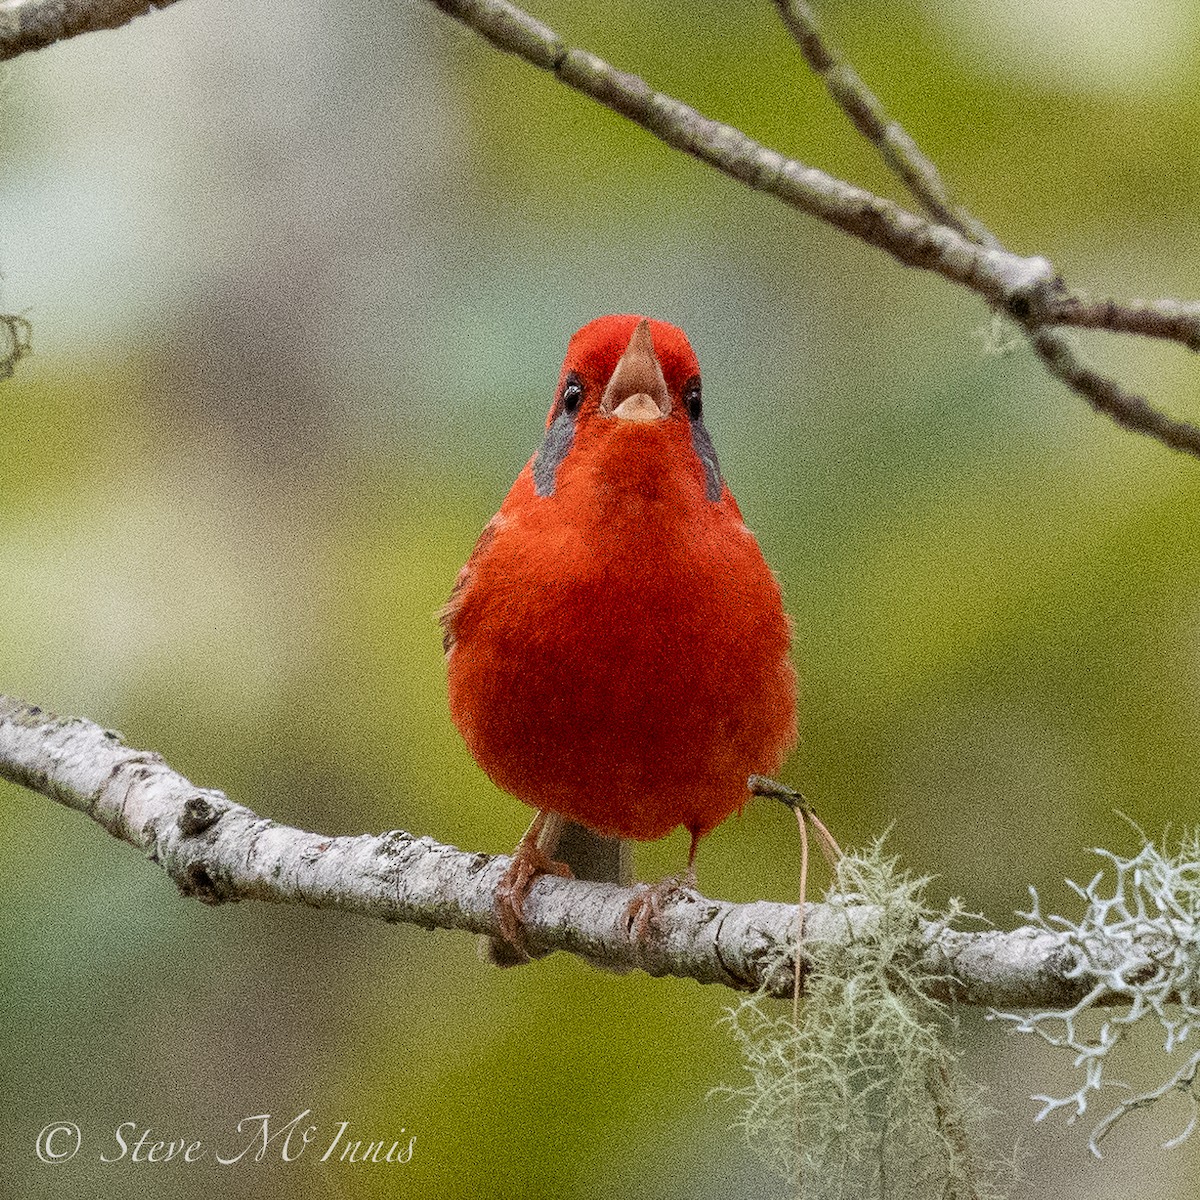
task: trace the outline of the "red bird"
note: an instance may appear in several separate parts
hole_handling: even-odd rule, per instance
[[[777,583],[723,478],[703,419],[698,361],[684,333],[672,325],[632,314],[595,319],[571,338],[542,443],[481,535],[442,612],[451,713],[473,756],[498,786],[539,810],[496,894],[501,929],[515,946],[521,945],[521,904],[537,873],[571,873],[550,858],[566,818],[608,838],[651,840],[682,826],[692,835],[685,879],[667,881],[631,905],[630,918],[642,930],[669,890],[693,883],[698,841],[743,804],[750,773],[775,774],[796,740],[796,680],[789,656],[790,628]]]

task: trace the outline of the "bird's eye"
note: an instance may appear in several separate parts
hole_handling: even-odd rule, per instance
[[[689,419],[693,421],[700,419],[702,412],[701,385],[699,379],[695,378],[689,381],[685,388],[684,397]]]
[[[575,414],[583,397],[584,391],[582,383],[574,376],[568,378],[564,385],[561,395],[561,401],[562,409],[569,415]]]

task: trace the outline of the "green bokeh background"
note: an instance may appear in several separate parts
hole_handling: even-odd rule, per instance
[[[401,827],[476,850],[508,851],[529,815],[478,771],[449,722],[435,613],[480,530],[535,445],[569,333],[602,311],[641,311],[680,323],[701,355],[709,423],[725,472],[785,589],[803,682],[802,746],[786,771],[851,845],[885,830],[904,863],[1002,925],[1031,885],[1067,907],[1063,876],[1090,876],[1089,845],[1134,846],[1118,808],[1152,833],[1193,822],[1200,769],[1200,464],[1118,430],[1055,382],[973,300],[683,158],[419,3],[278,6],[185,0],[128,28],[23,57],[5,68],[0,91],[0,306],[33,319],[36,353],[0,391],[0,690],[119,728],[190,776],[278,819],[337,834]],[[713,1088],[742,1082],[735,1047],[717,1023],[731,996],[687,982],[600,974],[562,956],[513,973],[484,969],[467,938],[323,913],[183,901],[161,874],[77,815],[0,784],[0,1196],[775,1196]],[[826,26],[967,201],[1013,250],[1048,254],[1075,285],[1127,295],[1199,295],[1200,10],[1185,3],[823,4]],[[554,3],[537,10],[566,37],[804,161],[895,195],[881,168],[806,71],[768,3]],[[967,1013],[968,1068],[989,1087],[998,1150],[1020,1139],[1024,1196],[1193,1196],[1198,1145],[1163,1154],[1179,1110],[1139,1117],[1093,1162],[1081,1128],[1031,1126],[1030,1093],[1064,1087],[1064,1063]],[[220,1144],[243,1116],[308,1110],[325,1131],[348,1119],[360,1137],[418,1137],[405,1166],[97,1164],[119,1122]],[[791,817],[760,802],[703,844],[702,889],[739,900],[794,898],[798,846]],[[1181,348],[1081,336],[1092,359],[1196,420],[1196,364]],[[59,1118],[82,1125],[86,1152],[56,1167],[34,1157],[36,1131]],[[677,869],[687,848],[680,836],[638,849],[643,878]]]

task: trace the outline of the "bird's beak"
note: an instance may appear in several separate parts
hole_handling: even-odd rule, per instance
[[[601,399],[600,413],[629,421],[651,422],[665,418],[671,410],[671,402],[661,367],[655,354],[649,323],[644,317],[635,329],[628,346],[613,373]]]

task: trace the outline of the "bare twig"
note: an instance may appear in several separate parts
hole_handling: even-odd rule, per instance
[[[1196,350],[1200,336],[1200,305],[1168,300],[1124,306],[1112,300],[1097,302],[1069,292],[1057,277],[1047,287],[1031,291],[1003,307],[1021,328],[1048,370],[1121,426],[1155,437],[1169,447],[1200,456],[1200,427],[1168,417],[1111,378],[1084,365],[1065,336],[1048,327],[1056,322],[1073,324],[1175,339]],[[887,166],[905,183],[926,212],[985,247],[1004,253],[997,237],[962,206],[955,204],[938,170],[899,123],[890,118],[883,105],[858,74],[829,47],[806,0],[774,0],[810,67],[823,79],[832,96],[858,130],[874,145]]]
[[[844,856],[843,851],[827,827],[817,814],[814,806],[801,792],[781,782],[755,773],[748,778],[747,785],[751,795],[774,799],[782,803],[801,819],[801,826],[811,823],[820,848],[831,871],[836,871],[839,862]]]
[[[112,835],[138,848],[171,877],[183,894],[211,904],[242,900],[305,904],[388,920],[497,936],[494,892],[509,859],[467,852],[401,831],[351,837],[328,837],[275,823],[177,774],[156,754],[127,747],[119,734],[79,718],[61,718],[0,695],[0,776],[85,814]],[[796,906],[769,902],[733,904],[692,893],[669,903],[642,940],[631,940],[624,917],[634,891],[610,885],[546,877],[534,884],[524,907],[529,945],[536,954],[564,950],[609,969],[635,969],[787,997],[793,991]],[[1084,969],[1066,936],[1027,926],[1008,932],[957,932],[938,922],[925,926],[924,973],[937,978],[936,997],[1008,1009],[1073,1005],[1096,984],[1111,949],[1097,948]],[[866,905],[805,905],[805,944],[859,937],[879,918],[878,910]]]
[[[1025,329],[1035,351],[1050,371],[1086,398],[1092,406],[1119,424],[1133,431],[1151,435],[1166,445],[1188,453],[1200,455],[1200,429],[1190,423],[1177,420],[1160,412],[1141,396],[1126,389],[1109,377],[1087,366],[1080,359],[1067,339],[1061,332],[1030,322]]]
[[[986,227],[954,202],[938,170],[903,127],[889,116],[881,102],[852,67],[825,40],[811,6],[803,0],[774,0],[785,24],[792,34],[811,69],[821,77],[831,95],[863,136],[874,145],[890,170],[901,179],[929,215],[981,245],[999,249],[999,242]]]
[[[1047,369],[1124,427],[1156,437],[1169,446],[1200,457],[1200,427],[1162,415],[1143,398],[1081,363],[1070,345],[1047,327],[1062,324],[1175,340],[1200,350],[1200,303],[1170,299],[1125,302],[1095,299],[1067,289],[1047,259],[1010,254],[969,212],[953,202],[937,170],[853,70],[824,42],[810,7],[801,0],[775,0],[808,61],[855,124],[935,220],[929,222],[887,200],[759,144],[734,127],[717,122],[583,50],[568,48],[553,30],[506,0],[431,0],[435,5],[486,37],[494,45],[556,75],[561,81],[643,127],[669,146],[690,153],[732,177],[886,251],[903,264],[929,270],[973,290],[1022,325]],[[0,0],[0,61],[84,32],[114,28],[175,0]]]
[[[6,61],[28,51],[44,48],[54,43],[80,34],[121,27],[137,17],[172,4],[176,0],[0,0],[0,61]]]
[[[506,0],[431,0],[438,7],[481,34],[496,47],[515,54],[642,127],[673,148],[687,152],[732,177],[887,252],[903,264],[929,270],[979,293],[989,304],[1013,317],[1028,335],[1047,368],[1096,407],[1130,429],[1156,437],[1169,446],[1200,457],[1200,427],[1164,416],[1142,398],[1081,364],[1063,337],[1045,328],[1056,314],[1092,312],[1088,305],[1067,303],[1072,297],[1046,258],[1018,256],[1001,249],[987,229],[951,200],[938,172],[860,79],[823,41],[808,5],[776,0],[807,58],[855,123],[937,220],[928,221],[887,200],[759,144],[734,127],[717,122],[586,51],[567,47],[554,30]],[[1197,332],[1177,310],[1183,302],[1161,301],[1153,306],[1157,319],[1148,319],[1143,308],[1104,327],[1175,338],[1192,347]]]
[[[805,920],[805,908],[807,901],[807,884],[809,847],[806,821],[803,813],[798,809],[793,809],[798,825],[801,844],[801,856],[798,886],[798,898],[796,922],[796,947],[802,946],[806,935]],[[799,1007],[803,986],[803,956],[797,952],[794,957],[792,1019],[795,1026],[800,1027]]]
[[[831,224],[849,234],[886,251],[903,264],[929,270],[972,289],[999,307],[1030,302],[1027,293],[1052,284],[1054,268],[1045,258],[1020,256],[979,247],[950,226],[930,222],[881,197],[852,185],[758,143],[734,127],[712,120],[675,98],[652,90],[642,78],[619,70],[589,52],[567,47],[553,30],[506,0],[431,0],[436,6],[475,30],[494,45],[554,74],[560,81],[636,123],[673,148],[689,153],[733,178]]]
[[[1095,298],[1075,289],[1058,297],[1049,297],[1042,318],[1047,323],[1134,334],[1147,337],[1178,341],[1193,351],[1200,351],[1200,302],[1169,299],[1118,301],[1112,298]]]

